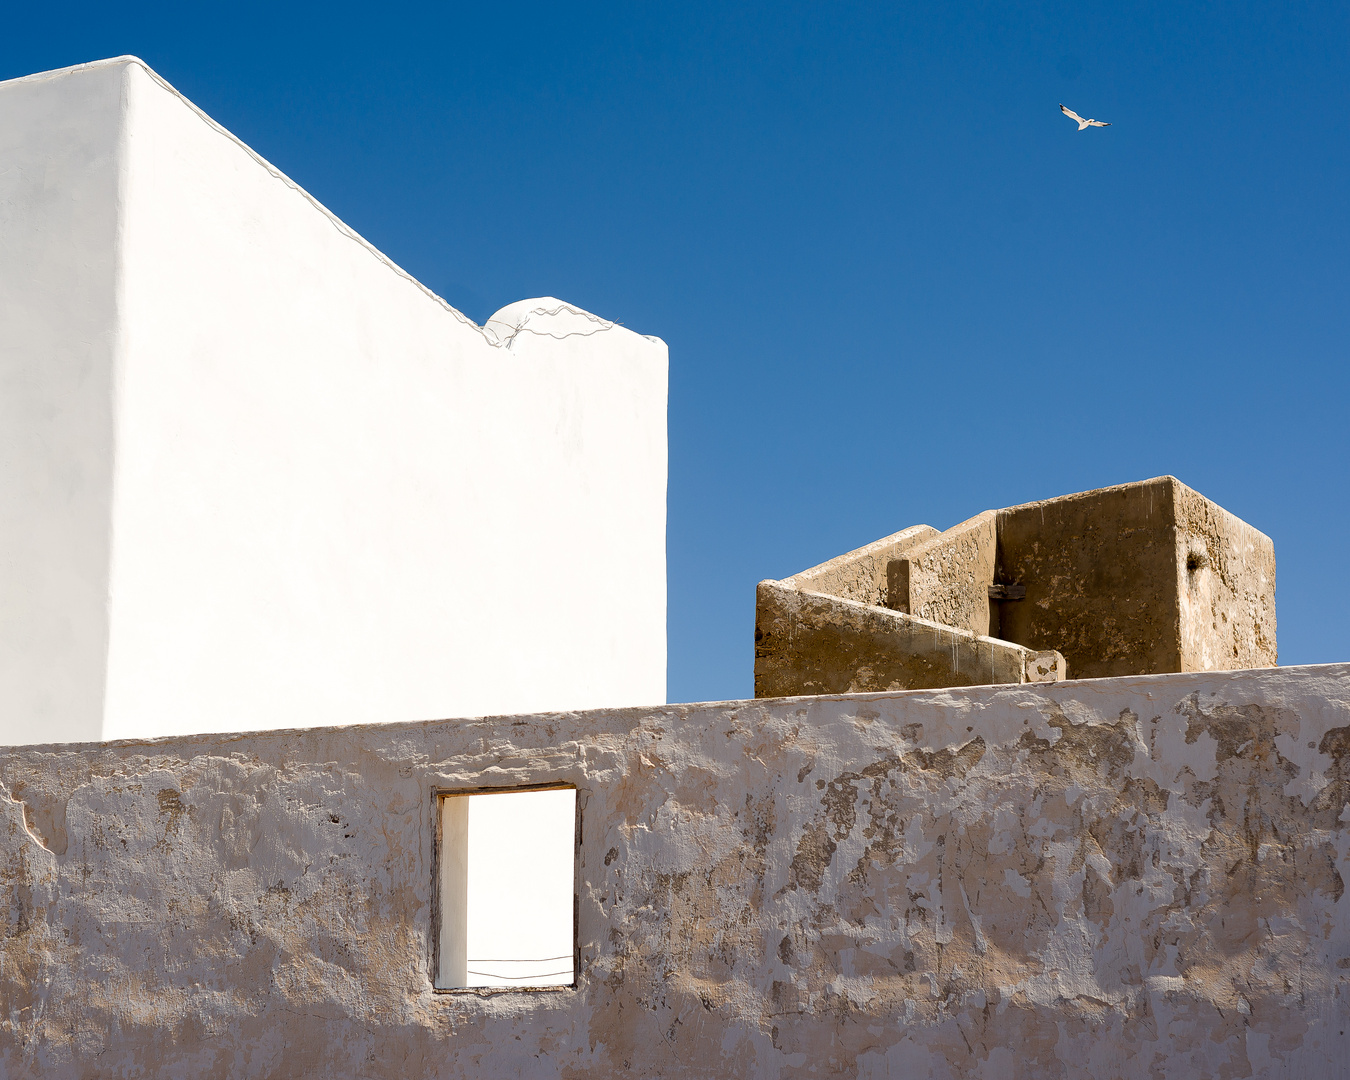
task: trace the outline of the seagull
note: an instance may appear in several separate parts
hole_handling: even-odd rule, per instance
[[[1112,126],[1108,123],[1092,119],[1085,119],[1072,110],[1066,107],[1061,103],[1059,107],[1063,113],[1078,124],[1078,131],[1082,131],[1091,126],[1101,127]]]

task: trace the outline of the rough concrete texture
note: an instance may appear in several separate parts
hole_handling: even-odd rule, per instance
[[[0,1073],[7,1077],[420,1077],[745,1076],[1092,1078],[1343,1076],[1350,1042],[1350,822],[1350,665],[740,703],[11,750],[0,757]],[[546,781],[575,783],[580,803],[578,986],[534,994],[432,991],[433,817],[436,791]]]
[[[765,581],[757,587],[755,658],[755,697],[780,697],[801,694],[832,694],[1043,681],[1052,681],[1065,663],[1058,653],[1036,653],[1014,644],[890,610],[788,587],[785,583]]]
[[[988,588],[997,578],[997,511],[987,511],[944,532],[928,538],[904,552],[899,561],[904,563],[901,575],[891,574],[888,606],[895,610],[982,635],[997,633],[998,627],[992,624]]]
[[[1175,479],[1169,476],[1006,509],[999,517],[1000,579],[1026,585],[1026,599],[999,603],[999,636],[1038,649],[1056,649],[1064,654],[1074,678],[1173,671],[1250,668],[1276,664],[1274,546],[1269,538]]]
[[[1173,510],[1174,480],[1166,479],[1099,490],[1009,509],[1003,513],[999,531],[1002,578],[1026,586],[1025,600],[998,603],[1001,635],[1038,648],[1056,648],[1065,655],[1075,678],[1182,670],[1178,595],[1176,518]]]
[[[1275,595],[1276,566],[1272,541],[1240,519],[1180,483],[1173,480],[1179,542],[1177,547],[1181,638],[1182,670],[1211,670],[1275,665],[1277,657]]]
[[[916,525],[785,579],[784,584],[797,589],[825,594],[874,606],[893,606],[888,601],[889,590],[888,569],[905,552],[927,539],[938,535],[938,530],[926,525]]]
[[[983,513],[939,534],[921,525],[782,581],[782,585],[875,605],[878,587],[856,588],[849,576],[859,564],[871,568],[886,560],[886,608],[1039,651],[1058,651],[1074,678],[1273,666],[1276,662],[1275,561],[1271,539],[1169,476]],[[772,653],[761,650],[762,629],[775,613],[757,611],[756,686],[772,684],[779,695],[826,692],[819,680],[820,659],[779,640]],[[872,673],[880,669],[904,670],[909,658],[854,649],[859,681],[836,671],[829,690],[901,688],[874,685]],[[827,642],[831,665],[842,658],[822,623],[799,641],[808,650]],[[925,638],[880,635],[874,641],[879,649],[902,649]],[[850,612],[840,635],[855,639],[858,616]],[[949,685],[970,685],[954,661]],[[772,656],[775,671],[760,673],[761,656]],[[926,677],[907,688],[943,686]],[[1000,588],[1014,596],[993,596]]]

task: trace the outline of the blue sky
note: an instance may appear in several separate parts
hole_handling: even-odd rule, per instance
[[[945,528],[983,509],[1171,472],[1275,538],[1281,663],[1350,660],[1346,591],[1350,493],[1350,7],[1342,3],[1116,4],[516,6],[498,5],[11,5],[0,41],[0,79],[128,52],[136,54],[421,280],[477,320],[516,298],[554,294],[668,342],[671,354],[669,547],[671,700],[751,695],[754,587],[916,522]],[[1059,102],[1114,125],[1077,134]]]

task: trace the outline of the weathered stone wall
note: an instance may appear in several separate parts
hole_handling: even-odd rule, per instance
[[[389,1077],[776,1076],[1074,1078],[1344,1076],[1350,1038],[1350,914],[1344,888],[1350,840],[1350,665],[930,691],[23,749],[0,753],[0,1073],[6,1077]],[[430,980],[435,790],[546,781],[574,782],[581,802],[577,988],[532,993],[434,992]]]
[[[899,561],[905,563],[901,576],[893,575],[888,604],[892,609],[982,635],[998,634],[998,626],[993,623],[988,588],[996,581],[998,511],[986,511],[973,518],[925,540],[904,552]]]
[[[916,525],[799,573],[785,580],[784,584],[798,589],[825,594],[874,606],[887,606],[889,586],[888,567],[904,553],[927,539],[938,535],[938,530],[926,525]]]
[[[1170,476],[982,513],[940,534],[920,525],[782,581],[778,585],[878,606],[977,635],[998,638],[1036,652],[1059,651],[1074,679],[1276,665],[1275,552],[1270,538]],[[852,673],[840,670],[822,682],[816,656],[796,657],[802,675],[794,681],[791,634],[765,650],[763,628],[768,623],[761,593],[757,599],[756,694],[772,683],[776,695],[969,685],[969,665],[957,663],[961,650],[953,643],[950,682],[939,681],[913,656],[883,657],[869,647],[856,652],[860,666]],[[842,622],[834,634],[819,618],[801,641],[812,649],[827,641],[834,666],[848,651],[834,646],[859,640],[860,618],[840,607]],[[916,638],[868,631],[873,645],[907,650]],[[910,683],[873,677],[880,668],[902,674],[911,668],[920,674]],[[884,602],[877,599],[883,563],[887,582]],[[883,613],[875,615],[868,626],[890,625]]]
[[[1005,580],[1026,585],[1026,599],[999,604],[1001,636],[1036,648],[1055,648],[1064,654],[1074,678],[1182,671],[1177,565],[1178,537],[1176,510],[1179,483],[1169,476],[1155,480],[1087,492],[1003,510],[999,522],[1000,571]]]
[[[821,594],[789,588],[786,583],[764,581],[757,586],[754,677],[756,698],[1016,683],[1026,682],[1026,666],[1033,653],[1020,646],[897,612]]]
[[[1025,600],[998,603],[999,636],[1032,648],[1060,650],[1075,679],[1176,671],[1254,668],[1276,664],[1275,557],[1271,539],[1171,476],[1158,478],[1010,508],[999,512],[999,572],[1001,579],[1026,585]]]
[[[1276,566],[1272,540],[1253,527],[1186,486],[1176,482],[1177,564],[1182,671],[1273,666],[1277,662],[1275,594]]]

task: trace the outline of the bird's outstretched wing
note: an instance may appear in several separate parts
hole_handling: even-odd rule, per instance
[[[1061,103],[1059,107],[1065,115],[1081,125],[1085,124],[1087,122],[1074,111],[1068,108]]]
[[[1102,122],[1094,119],[1086,121],[1087,125],[1102,127],[1111,126],[1111,124],[1107,122]]]

